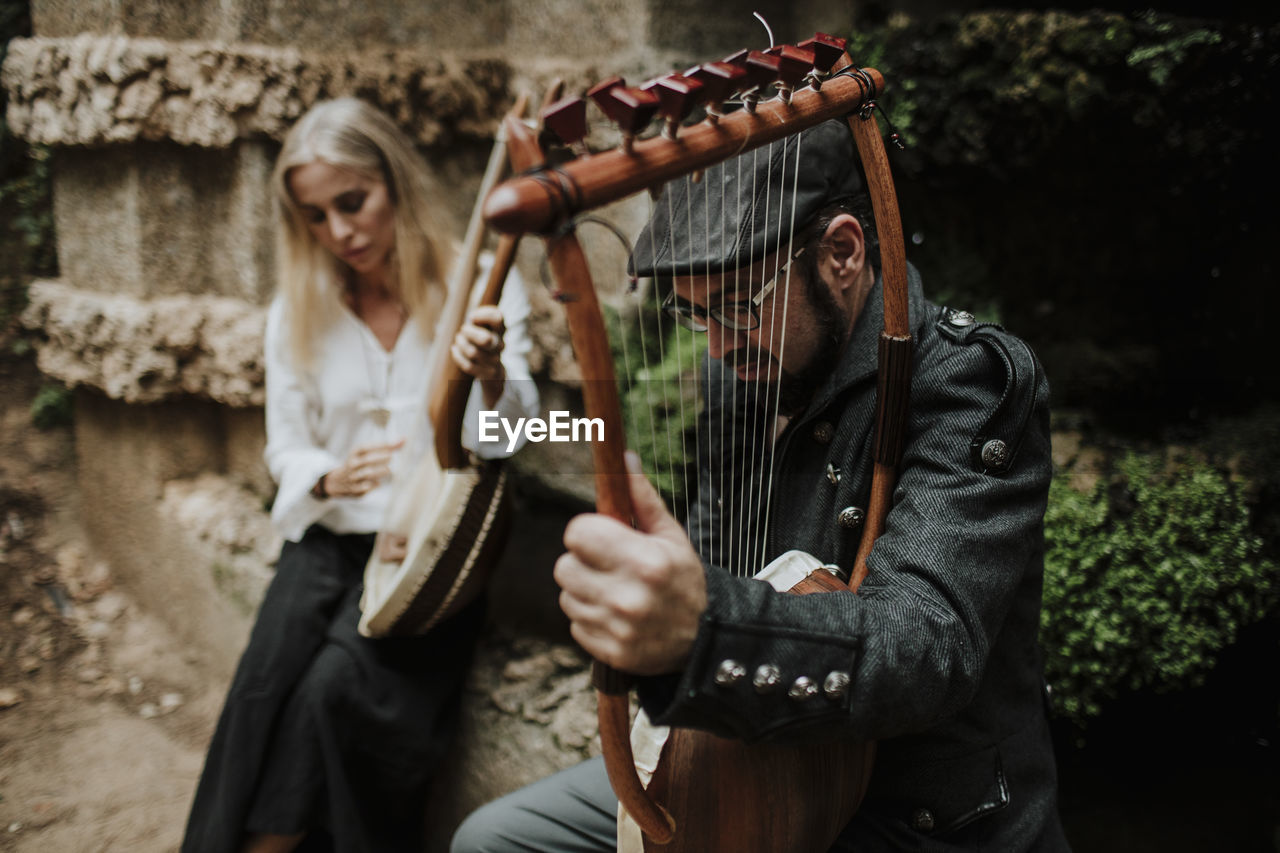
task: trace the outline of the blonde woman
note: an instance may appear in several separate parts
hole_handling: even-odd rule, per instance
[[[508,281],[500,306],[474,309],[454,339],[440,340],[434,327],[446,300],[446,270],[451,260],[422,161],[391,119],[355,98],[320,103],[301,118],[286,138],[272,178],[279,216],[280,293],[269,310],[265,344],[267,371],[267,464],[278,485],[271,519],[287,540],[228,695],[195,797],[183,847],[185,853],[309,850],[420,851],[428,783],[453,731],[456,703],[482,613],[475,604],[419,638],[374,640],[357,635],[362,574],[398,475],[405,477],[432,442],[424,412],[434,349],[448,344],[453,361],[477,379],[464,428],[464,443],[485,457],[504,455],[505,443],[477,444],[476,425],[481,407],[511,418],[536,416],[539,401],[528,371],[527,300],[519,281]]]

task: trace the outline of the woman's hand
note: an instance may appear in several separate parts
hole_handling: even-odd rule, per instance
[[[393,443],[357,447],[340,466],[322,477],[319,486],[328,497],[360,497],[371,491],[390,475],[390,461],[393,453],[406,443],[402,439]]]
[[[382,532],[377,537],[377,551],[378,557],[381,561],[391,563],[401,563],[407,555],[407,536],[386,532]]]
[[[505,382],[505,370],[500,359],[504,345],[503,336],[505,329],[502,312],[495,306],[480,306],[473,310],[458,332],[451,347],[451,355],[455,363],[464,372],[480,381],[485,406],[489,408],[495,406],[503,391]]]

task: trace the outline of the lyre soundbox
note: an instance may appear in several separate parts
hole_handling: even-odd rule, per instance
[[[883,527],[900,457],[911,361],[902,230],[887,156],[873,114],[885,82],[878,70],[853,66],[840,39],[821,34],[798,44],[740,53],[635,86],[613,77],[588,90],[585,98],[562,98],[543,110],[543,124],[576,156],[549,166],[531,133],[516,121],[506,124],[513,144],[532,163],[524,173],[495,187],[484,203],[484,216],[494,229],[510,234],[541,233],[582,376],[586,415],[604,420],[605,440],[591,444],[598,511],[630,524],[633,516],[623,457],[627,442],[614,361],[615,347],[605,330],[619,327],[617,311],[607,324],[574,224],[581,215],[634,194],[647,192],[653,204],[672,204],[668,181],[701,181],[717,164],[799,138],[798,134],[833,119],[846,120],[853,133],[879,236],[886,320],[881,337],[874,470],[866,522],[847,585],[822,569],[777,588],[797,594],[854,593],[867,572],[866,557]],[[703,853],[823,853],[853,816],[870,782],[874,744],[851,742],[837,734],[800,746],[749,745],[693,730],[674,730],[664,740],[650,739],[659,756],[651,778],[642,779],[632,747],[628,676],[597,662],[593,670],[605,764],[625,818],[620,824],[619,849]],[[619,147],[591,154],[586,146],[588,108],[592,103],[622,136]],[[652,281],[647,304],[660,325],[658,282]],[[766,550],[761,539],[749,560],[731,552],[728,562],[753,563]],[[657,346],[642,344],[642,351],[662,350],[668,336],[656,326]],[[661,402],[651,407],[677,420],[675,403]],[[669,445],[679,446],[686,437],[678,430],[667,431]],[[756,531],[742,528],[730,539],[750,539]],[[673,372],[665,369],[640,371],[650,378]]]

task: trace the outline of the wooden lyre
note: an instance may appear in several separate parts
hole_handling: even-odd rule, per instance
[[[880,343],[874,475],[866,523],[848,586],[821,568],[789,590],[800,594],[856,589],[867,574],[867,557],[883,528],[900,458],[910,380],[911,352],[902,230],[888,160],[871,111],[884,79],[874,68],[853,69],[842,40],[821,34],[798,45],[743,53],[638,87],[627,87],[616,77],[589,92],[625,135],[622,147],[514,178],[496,187],[485,204],[485,218],[501,232],[542,234],[583,377],[584,408],[589,416],[604,420],[605,441],[592,443],[598,511],[629,523],[632,512],[623,459],[625,441],[609,341],[583,251],[571,226],[574,215],[710,166],[831,119],[848,117],[866,175],[881,245],[885,324]],[[806,746],[747,745],[691,730],[672,730],[647,789],[636,772],[630,739],[629,677],[597,662],[593,674],[598,693],[600,733],[608,775],[622,807],[644,834],[644,850],[689,853],[822,853],[853,816],[867,788],[874,745],[834,738]],[[545,123],[578,150],[585,135],[584,104],[570,99],[551,107]],[[637,137],[656,112],[666,120],[662,135],[641,140]],[[709,119],[684,128],[679,125],[700,100],[708,106]],[[727,114],[720,107],[734,89],[748,108]],[[526,131],[522,144],[536,157],[536,145]],[[773,84],[779,96],[761,101],[760,94]],[[507,133],[520,136],[520,128],[509,122]]]

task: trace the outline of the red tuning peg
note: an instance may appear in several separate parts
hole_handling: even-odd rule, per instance
[[[541,110],[540,115],[542,125],[564,144],[572,148],[579,155],[586,153],[584,140],[588,131],[586,117],[587,102],[583,97],[571,96],[559,99]]]
[[[713,121],[723,114],[723,104],[732,93],[740,88],[746,76],[746,70],[729,63],[721,61],[709,63],[692,68],[685,72],[685,77],[694,79],[703,84],[703,96],[708,108],[708,113]]]
[[[742,50],[722,60],[741,69],[746,73],[741,83],[743,102],[749,111],[753,111],[763,88],[778,79],[780,62],[778,58],[757,50]]]
[[[660,106],[659,97],[651,91],[646,91],[638,87],[628,87],[624,85],[615,85],[602,93],[598,102],[606,114],[616,123],[623,134],[623,149],[630,153],[634,138],[649,124]]]
[[[678,74],[670,74],[646,84],[641,88],[656,95],[659,100],[658,114],[665,119],[663,135],[674,139],[679,125],[704,98],[704,85],[698,80]]]
[[[623,77],[615,76],[597,84],[587,91],[586,96],[596,103],[603,113],[612,121],[617,121],[611,111],[615,108],[611,93],[613,89],[626,86]]]
[[[814,69],[815,56],[814,51],[796,46],[784,45],[769,49],[767,53],[777,58],[779,63],[778,82],[781,97],[788,103],[792,92]]]
[[[844,53],[847,43],[845,39],[818,32],[813,37],[799,43],[798,47],[811,50],[815,53],[814,69],[821,74],[826,74]]]

